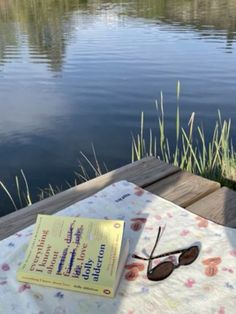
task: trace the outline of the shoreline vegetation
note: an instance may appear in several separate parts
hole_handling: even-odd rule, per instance
[[[175,141],[174,145],[170,146],[165,127],[165,120],[163,96],[162,91],[160,97],[160,102],[156,101],[157,121],[157,126],[156,130],[149,129],[149,135],[146,137],[144,126],[144,112],[141,113],[140,133],[135,136],[132,133],[131,152],[131,161],[133,162],[149,156],[153,156],[165,162],[179,167],[184,170],[218,182],[223,186],[236,190],[236,155],[230,135],[231,119],[222,121],[221,113],[218,110],[218,117],[215,123],[210,140],[206,140],[203,126],[195,125],[195,112],[192,113],[189,120],[187,129],[183,129],[180,119],[180,108],[179,104],[180,96],[180,83],[178,80],[177,85],[177,98],[175,128]],[[98,160],[94,146],[92,145],[94,161],[89,160],[85,154],[81,151],[81,155],[85,164],[79,161],[79,171],[75,172],[74,186],[82,182],[101,175],[109,171],[105,163],[101,164]],[[23,170],[21,170],[21,181],[17,175],[15,178],[16,196],[14,200],[6,185],[0,180],[0,187],[6,194],[15,210],[32,205],[32,198],[30,192],[29,184]],[[49,184],[47,188],[41,189],[36,202],[61,192],[60,187],[54,187]],[[68,188],[73,187],[67,181]],[[23,187],[19,182],[23,181]],[[90,173],[93,173],[92,178]]]
[[[144,135],[144,112],[141,113],[141,122],[140,133],[136,137],[132,136],[132,162],[140,159],[146,156],[154,156],[166,162],[179,167],[182,169],[212,180],[217,181],[223,185],[236,190],[236,153],[234,149],[232,140],[230,136],[231,124],[231,119],[227,120],[222,120],[220,111],[218,109],[218,117],[209,140],[207,142],[203,126],[195,125],[195,112],[192,112],[188,124],[187,130],[182,127],[180,119],[180,108],[179,104],[180,96],[180,83],[178,80],[177,85],[177,101],[175,127],[175,142],[173,148],[170,149],[169,140],[166,134],[163,95],[161,91],[160,102],[156,101],[157,118],[158,122],[157,129],[157,135],[153,137],[153,130],[149,129],[149,137],[147,141]]]

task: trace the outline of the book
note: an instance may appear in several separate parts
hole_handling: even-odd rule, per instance
[[[109,220],[75,217],[68,217],[44,215],[38,215],[31,240],[27,249],[25,258],[17,272],[17,280],[30,283],[95,294],[110,297],[114,297],[129,251],[129,241],[123,238],[125,221],[117,220]]]

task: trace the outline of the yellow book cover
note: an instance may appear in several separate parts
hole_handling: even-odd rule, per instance
[[[124,226],[124,221],[118,220],[109,220],[75,217],[68,217],[44,215],[38,215],[32,238],[26,252],[25,258],[17,272],[17,279],[20,281],[71,290],[112,297],[114,296],[123,269],[127,258],[129,248],[128,241],[125,242],[123,238]]]

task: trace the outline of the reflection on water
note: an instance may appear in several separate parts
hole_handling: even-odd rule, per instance
[[[217,37],[222,36],[226,36],[227,48],[231,48],[235,37],[236,23],[236,2],[232,0],[158,0],[111,1],[61,0],[47,0],[43,1],[37,0],[1,0],[0,5],[0,62],[3,63],[8,58],[15,58],[18,50],[26,39],[29,46],[32,60],[37,59],[38,55],[47,60],[49,67],[52,71],[60,71],[62,65],[67,43],[72,34],[77,22],[75,16],[79,17],[85,25],[88,14],[89,16],[87,23],[91,24],[96,17],[105,13],[106,11],[108,16],[114,16],[118,19],[122,19],[122,15],[148,19],[159,22],[160,20],[170,24],[174,24],[176,28],[181,25],[190,26],[199,32],[202,37],[213,36]],[[86,17],[82,17],[85,13]],[[12,49],[15,47],[16,51]]]
[[[94,143],[102,160],[106,161],[110,169],[121,165],[130,161],[130,131],[137,132],[140,112],[145,111],[147,128],[155,127],[153,103],[162,89],[166,99],[167,133],[172,134],[175,106],[175,85],[177,80],[181,81],[183,90],[181,104],[182,114],[185,124],[192,111],[197,111],[200,120],[207,119],[211,125],[215,119],[216,111],[219,107],[227,119],[230,112],[232,120],[236,117],[235,95],[236,64],[235,60],[236,0],[128,0],[124,1],[66,0],[0,0],[0,177],[9,187],[12,192],[14,176],[23,168],[29,179],[35,197],[38,186],[44,187],[49,183],[60,185],[66,180],[71,182],[77,165],[77,159],[81,150],[91,157],[91,143]],[[0,190],[0,215],[9,212],[9,206]]]
[[[71,19],[70,13],[72,13],[79,8],[79,1],[52,1],[48,0],[44,1],[12,0],[5,0],[0,2],[0,41],[1,39],[0,56],[1,62],[4,63],[4,60],[17,57],[17,53],[22,46],[27,41],[28,46],[32,60],[37,59],[39,55],[48,62],[49,68],[53,71],[60,71],[61,69],[65,51],[66,43],[72,30]],[[15,46],[16,51],[12,50]]]

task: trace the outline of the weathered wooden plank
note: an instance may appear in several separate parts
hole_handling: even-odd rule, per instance
[[[0,218],[0,240],[14,233],[35,222],[36,217],[38,213],[52,214],[68,206],[93,194],[112,183],[121,180],[127,180],[136,184],[142,187],[144,187],[156,181],[175,173],[181,169],[167,164],[153,157],[149,157],[115,170],[96,178],[60,193],[54,196],[41,201],[15,212]]]
[[[149,186],[145,188],[150,192],[160,196],[182,207],[186,207],[209,194],[220,188],[220,184],[218,183],[184,171],[180,171]]]
[[[201,199],[195,203],[187,207],[187,209],[194,213],[211,220],[217,223],[230,227],[236,228],[236,192],[225,187],[222,188],[211,194]]]

